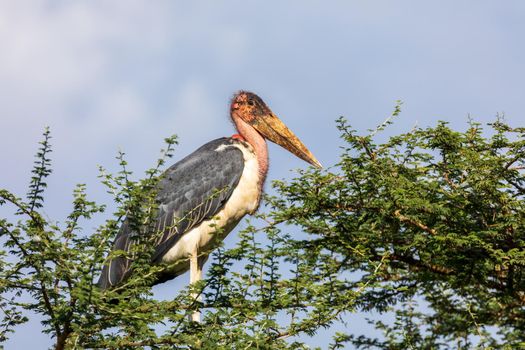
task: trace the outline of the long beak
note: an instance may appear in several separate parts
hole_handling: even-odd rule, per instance
[[[277,117],[272,112],[262,117],[256,118],[250,124],[267,139],[281,146],[305,161],[318,168],[322,168],[322,166],[316,158],[285,124]]]

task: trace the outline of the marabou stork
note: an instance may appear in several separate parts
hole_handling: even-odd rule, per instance
[[[156,283],[162,283],[179,275],[190,269],[190,284],[201,279],[203,265],[209,254],[217,245],[239,222],[247,214],[253,214],[258,208],[268,168],[268,158],[267,139],[281,146],[302,159],[316,167],[321,168],[321,164],[296,136],[285,126],[256,94],[240,90],[231,100],[230,115],[238,133],[230,137],[219,138],[204,145],[188,156],[167,169],[160,179],[157,197],[159,207],[155,225],[158,237],[151,260],[152,264],[168,264],[170,268],[157,277]],[[98,284],[103,290],[119,284],[132,273],[130,259],[118,256],[105,264]],[[127,220],[125,220],[117,235],[112,249],[130,251],[133,232]],[[200,316],[194,314],[193,319],[198,320]]]

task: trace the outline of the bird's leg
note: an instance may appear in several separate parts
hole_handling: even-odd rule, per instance
[[[202,267],[205,260],[203,257],[199,258],[197,248],[192,253],[190,257],[190,284],[192,285],[202,279]],[[195,322],[200,322],[200,311],[194,311],[191,316],[191,320]],[[197,301],[201,301],[200,293],[193,293],[192,296]]]

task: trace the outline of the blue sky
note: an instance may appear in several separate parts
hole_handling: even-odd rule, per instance
[[[132,169],[139,173],[153,164],[164,137],[177,133],[181,139],[176,158],[180,158],[211,139],[235,133],[227,115],[229,98],[236,90],[245,89],[257,92],[304,142],[324,165],[333,165],[337,160],[340,143],[334,120],[342,114],[359,130],[372,129],[389,115],[398,99],[404,100],[402,116],[387,133],[406,131],[416,124],[425,127],[444,119],[463,129],[468,115],[480,122],[491,122],[497,113],[504,113],[510,124],[523,126],[525,119],[525,21],[525,2],[519,0],[500,2],[480,0],[458,1],[199,1],[47,1],[0,1],[0,173],[0,185],[21,195],[25,193],[34,154],[44,126],[50,125],[52,132],[54,174],[49,183],[46,213],[54,219],[63,221],[75,183],[86,183],[93,198],[110,203],[97,178],[99,164],[116,170],[115,154],[119,148],[125,151]],[[278,147],[271,146],[269,180],[294,176],[290,170],[306,165]],[[36,344],[48,344],[47,336],[40,334],[37,324],[29,324],[5,348],[23,348]],[[182,285],[184,281],[161,287],[158,294],[166,295]],[[233,245],[236,236],[233,232],[227,240]]]

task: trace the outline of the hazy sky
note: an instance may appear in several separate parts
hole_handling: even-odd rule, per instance
[[[491,122],[497,113],[504,113],[510,124],[523,126],[525,119],[525,1],[348,1],[89,1],[0,0],[0,186],[21,195],[25,193],[34,154],[44,126],[50,125],[53,136],[53,175],[49,182],[46,212],[54,220],[63,220],[69,207],[72,189],[76,183],[86,183],[93,199],[109,202],[97,178],[99,164],[111,169],[118,168],[114,156],[119,148],[127,153],[130,166],[139,173],[153,164],[164,137],[175,133],[181,136],[176,158],[180,158],[209,140],[235,133],[227,115],[229,99],[236,90],[245,89],[257,92],[304,142],[324,165],[333,165],[337,160],[341,143],[333,121],[341,115],[347,117],[358,131],[373,128],[389,115],[398,99],[404,100],[402,116],[388,134],[407,130],[415,125],[432,126],[439,120],[451,121],[455,127],[464,128],[468,115],[480,122]],[[270,180],[294,176],[290,169],[305,167],[304,163],[278,147],[270,147]],[[46,346],[50,340],[39,332],[39,324],[26,325],[7,345],[6,349]],[[187,281],[162,285],[157,293],[168,296]],[[235,242],[235,232],[227,240]]]

